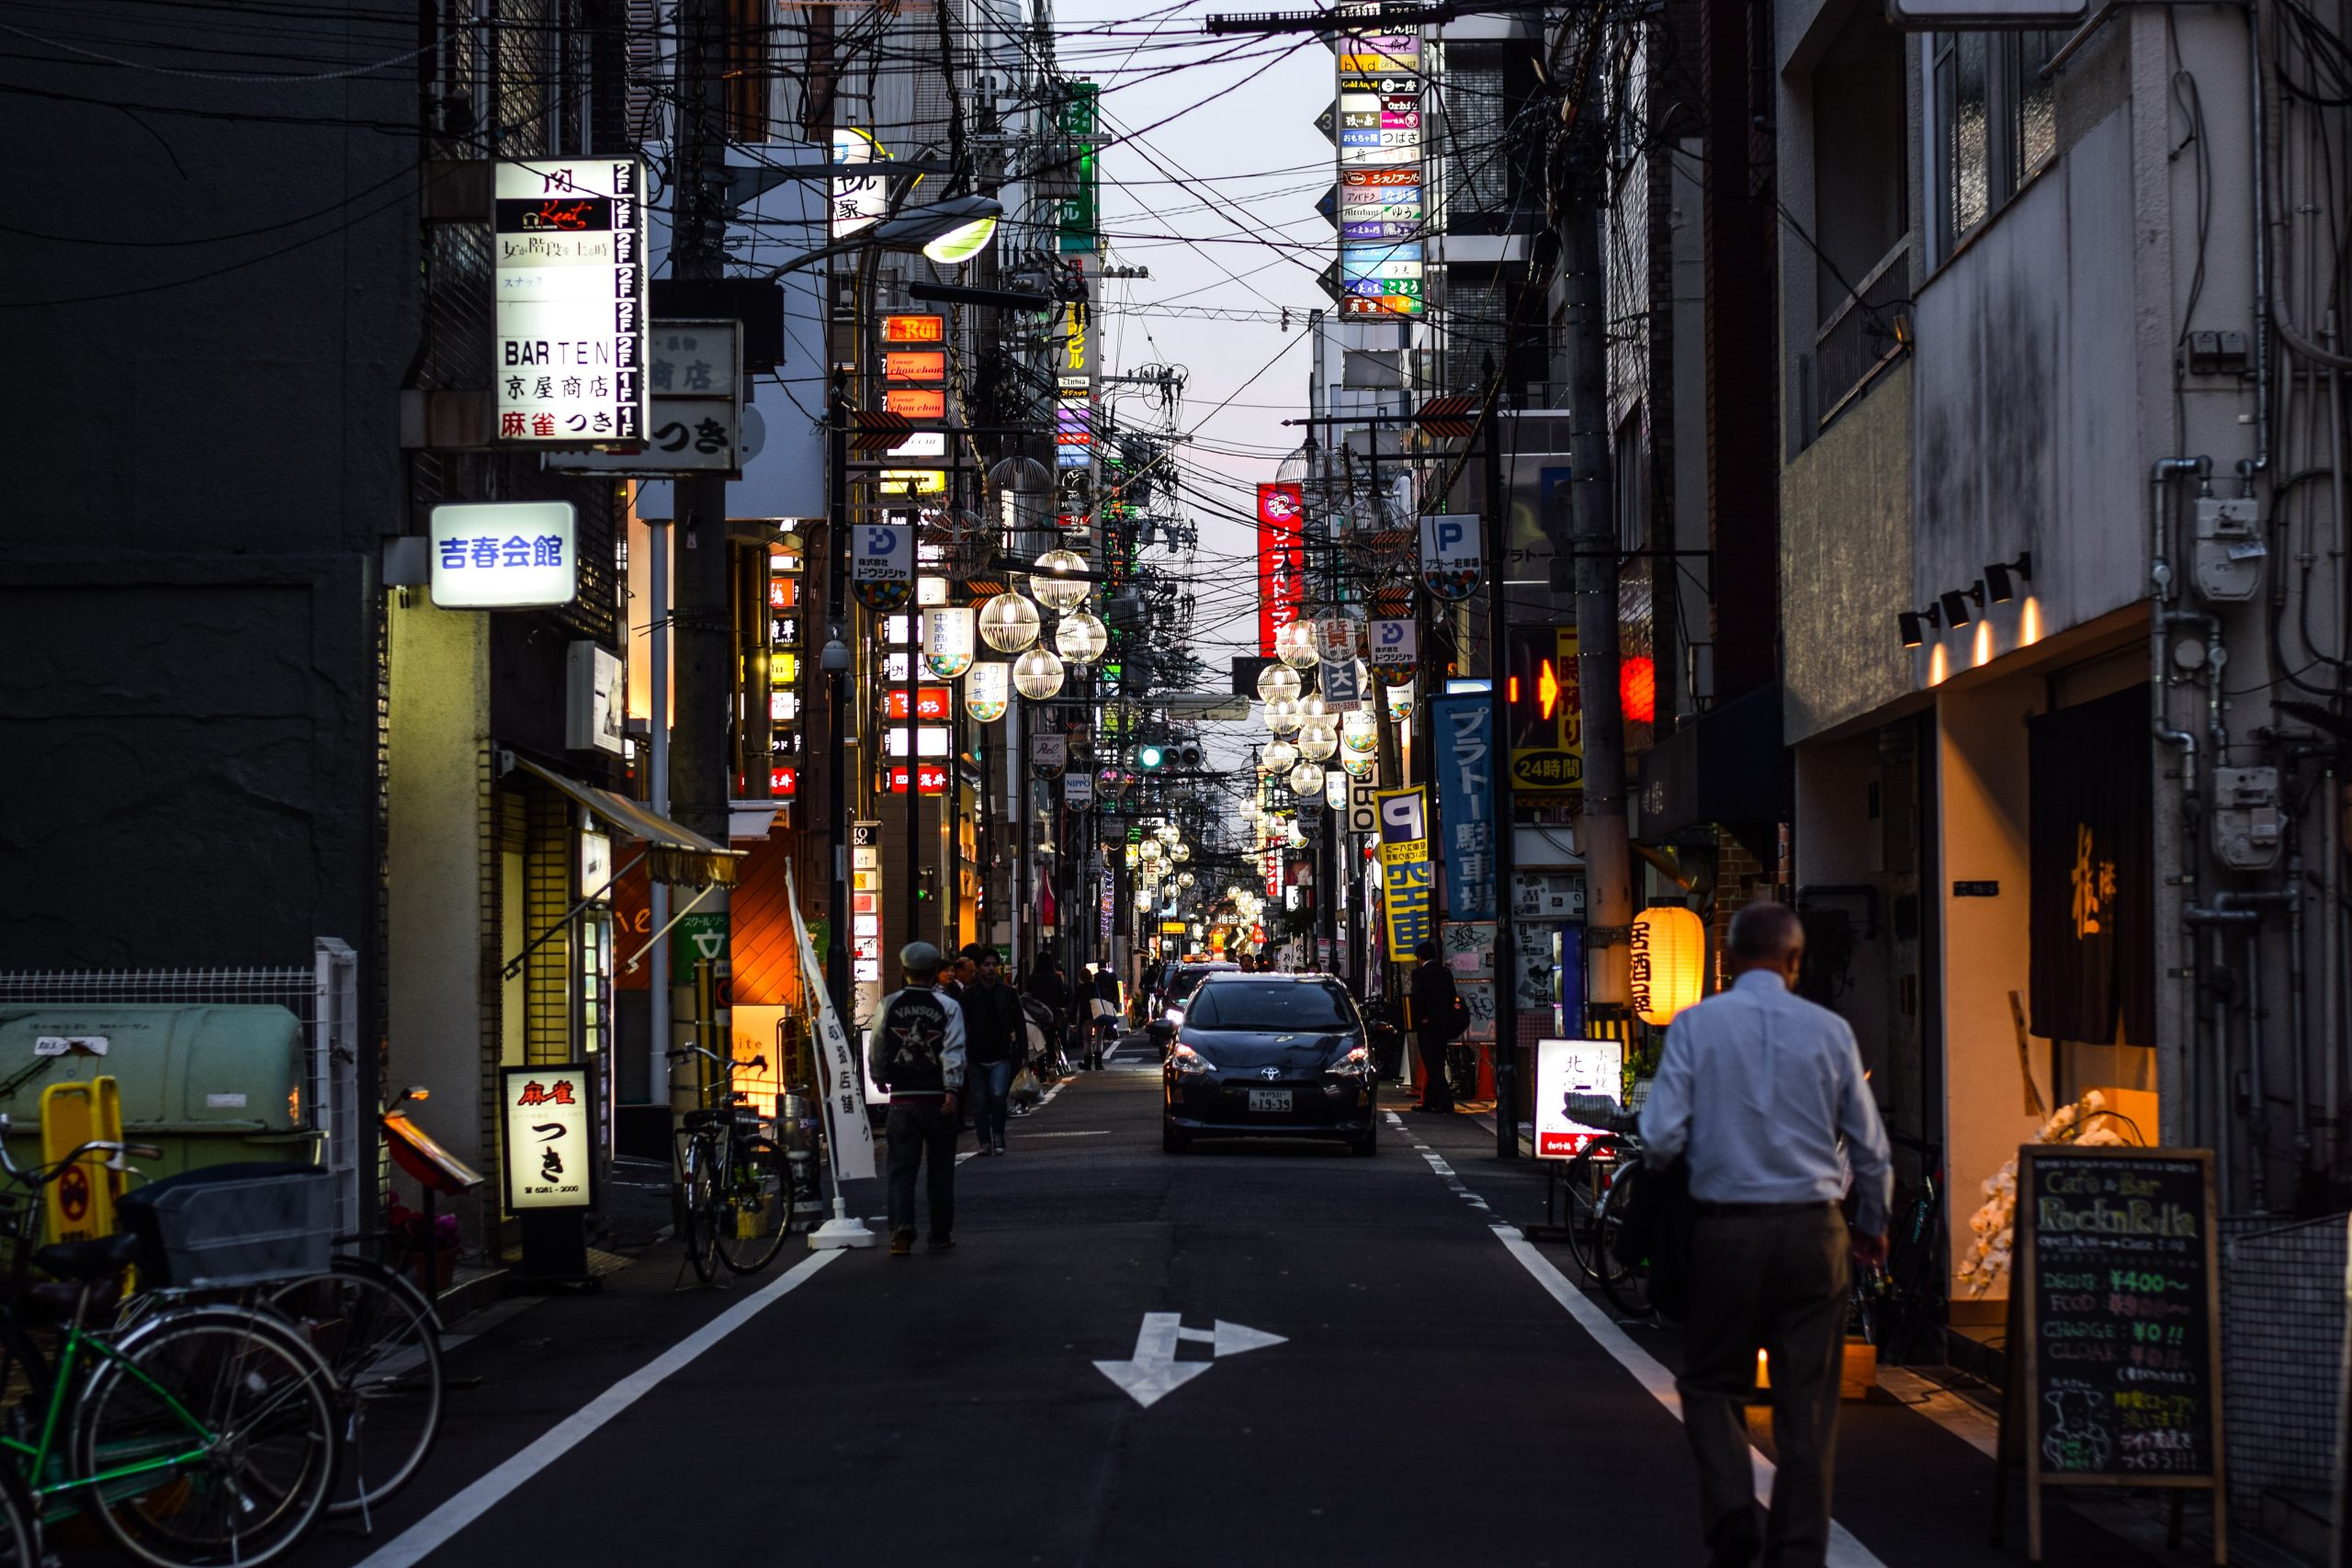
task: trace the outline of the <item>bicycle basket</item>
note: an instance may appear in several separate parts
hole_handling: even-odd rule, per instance
[[[325,1271],[331,1265],[333,1224],[333,1177],[323,1169],[245,1163],[198,1168],[128,1193],[118,1208],[124,1228],[140,1237],[140,1270],[153,1284],[183,1289],[231,1288]]]

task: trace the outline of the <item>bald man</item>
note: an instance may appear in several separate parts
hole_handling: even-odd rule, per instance
[[[1797,913],[1780,903],[1758,903],[1735,914],[1726,948],[1730,987],[1680,1014],[1670,1027],[1655,1083],[1639,1119],[1646,1158],[1686,1155],[1695,1214],[1681,1396],[1686,1433],[1700,1469],[1702,1524],[1713,1568],[1749,1568],[1761,1553],[1769,1568],[1819,1568],[1826,1558],[1849,1260],[1883,1262],[1892,1179],[1888,1143],[1850,1028],[1842,1018],[1792,994],[1804,947]],[[1768,1517],[1758,1522],[1744,1411],[1759,1348],[1768,1351],[1777,1469]],[[1849,1167],[1860,1210],[1850,1234],[1840,1209]]]

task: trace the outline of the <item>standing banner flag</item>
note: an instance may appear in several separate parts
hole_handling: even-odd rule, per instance
[[[1277,633],[1301,616],[1304,607],[1306,580],[1303,544],[1303,490],[1297,483],[1261,483],[1257,488],[1259,535],[1259,652],[1267,658],[1275,655]]]
[[[1429,592],[1440,600],[1456,602],[1470,598],[1484,573],[1479,518],[1474,514],[1433,514],[1420,519],[1419,562],[1422,583]]]
[[[854,1046],[826,989],[824,975],[801,912],[792,868],[786,865],[787,895],[806,993],[813,999],[818,1032],[818,1055],[829,1125],[832,1166],[836,1180],[870,1179],[876,1174],[873,1138],[863,1093],[864,1073]]]
[[[1485,922],[1498,919],[1494,722],[1491,695],[1480,692],[1431,698],[1433,745],[1441,817],[1447,837],[1444,882],[1446,917],[1453,921]]]
[[[1433,871],[1430,856],[1426,785],[1376,793],[1381,844],[1382,880],[1389,958],[1411,961],[1418,944],[1434,934],[1431,903]]]

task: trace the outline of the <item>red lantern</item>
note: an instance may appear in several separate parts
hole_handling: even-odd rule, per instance
[[[1629,721],[1649,723],[1655,720],[1656,681],[1654,661],[1649,657],[1637,655],[1625,658],[1621,664],[1620,682],[1621,706],[1624,717]]]

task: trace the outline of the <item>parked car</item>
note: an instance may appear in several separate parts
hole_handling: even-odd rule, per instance
[[[1163,1066],[1163,1148],[1182,1153],[1196,1137],[1271,1136],[1342,1140],[1359,1156],[1377,1152],[1377,1071],[1374,1042],[1348,990],[1330,976],[1232,973],[1209,975],[1194,984]]]
[[[1238,964],[1226,961],[1178,964],[1170,974],[1158,997],[1147,1023],[1148,1032],[1165,1055],[1185,1016],[1186,1006],[1194,988],[1210,974],[1240,974]]]

